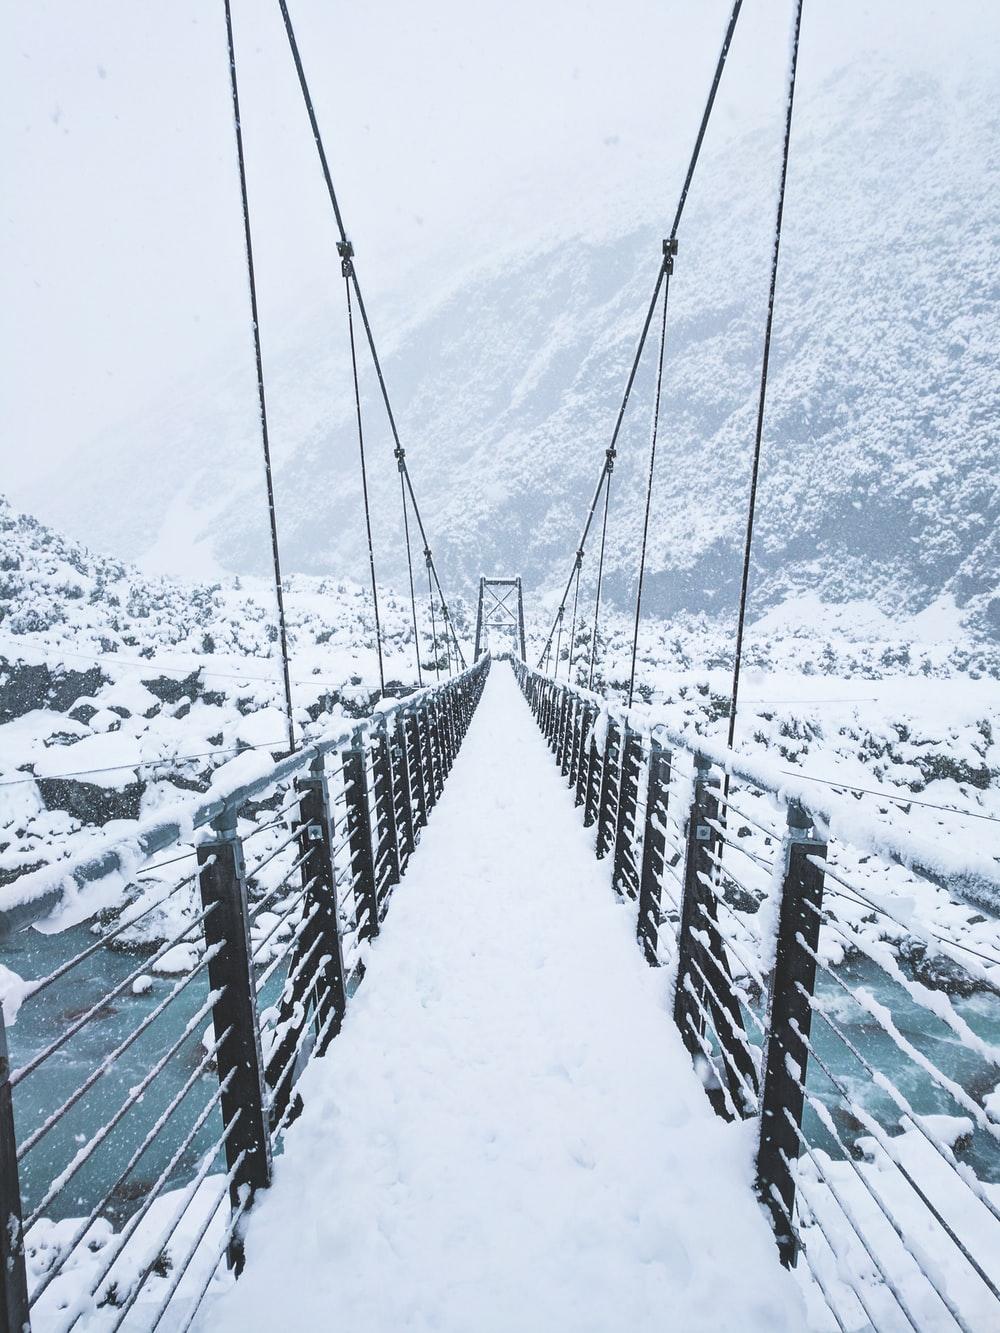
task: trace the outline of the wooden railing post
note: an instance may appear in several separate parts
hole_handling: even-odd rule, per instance
[[[671,754],[655,738],[651,738],[647,778],[647,790],[637,927],[637,936],[649,965],[655,966],[659,964],[658,939],[662,916],[660,884],[667,858],[667,844],[664,830],[668,811],[671,768]]]
[[[199,882],[203,906],[210,909],[202,925],[209,957],[208,976],[210,989],[218,995],[213,1007],[214,1036],[220,1044],[217,1057],[218,1076],[223,1086],[221,1105],[223,1124],[231,1129],[225,1141],[226,1164],[233,1175],[230,1188],[232,1209],[239,1209],[244,1188],[252,1192],[269,1186],[272,1172],[271,1142],[266,1102],[255,979],[252,970],[245,867],[242,844],[236,829],[236,810],[228,806],[213,824],[214,840],[198,845]],[[242,1242],[235,1236],[229,1247],[229,1265],[239,1270],[243,1263]]]
[[[364,729],[360,727],[354,730],[352,747],[342,751],[350,856],[356,899],[362,903],[367,912],[367,921],[357,923],[360,940],[371,940],[379,934],[380,925],[376,889],[373,844],[366,759],[366,745]]]
[[[0,1292],[0,1333],[30,1333],[30,1318],[24,1248],[23,1221],[10,1074],[10,1061],[3,1012],[0,1004]]]
[[[792,1216],[795,1194],[794,1162],[798,1159],[808,1060],[808,1049],[824,886],[824,872],[813,860],[826,860],[827,844],[815,834],[812,817],[794,800],[788,807],[786,836],[783,844],[784,870],[778,925],[776,958],[768,1005],[756,1183],[761,1200],[770,1211],[782,1263],[788,1268],[794,1264],[797,1244],[787,1221]]]

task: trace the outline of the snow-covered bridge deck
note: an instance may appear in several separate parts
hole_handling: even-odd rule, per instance
[[[221,1333],[252,1328],[384,1330],[799,1329],[806,1324],[793,1277],[780,1267],[772,1232],[752,1193],[752,1144],[745,1129],[714,1116],[666,1006],[663,973],[645,966],[635,944],[634,921],[608,892],[607,879],[507,665],[496,664],[443,797],[402,882],[342,1031],[325,1059],[311,1063],[300,1085],[306,1107],[276,1164],[274,1185],[253,1210],[246,1238],[247,1266],[240,1282],[205,1306],[200,1327]]]

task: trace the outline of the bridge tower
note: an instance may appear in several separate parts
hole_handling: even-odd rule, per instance
[[[490,646],[490,631],[503,638],[504,650],[525,660],[526,654],[521,577],[507,578],[481,576],[477,616],[475,651],[476,661]]]

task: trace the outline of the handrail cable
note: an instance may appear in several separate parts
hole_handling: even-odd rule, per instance
[[[295,752],[295,743],[287,632],[280,563],[262,355],[249,205],[238,87],[235,49],[230,0],[224,0],[229,64],[229,73],[243,217],[245,248],[257,382],[257,391],[268,505],[273,564],[273,570],[286,706],[289,752]]]
[[[669,238],[663,242],[663,255],[616,421],[610,447],[607,451],[574,560],[574,564],[559,606],[564,609],[575,572],[582,562],[586,542],[602,489],[609,477],[609,464],[613,466],[618,438],[624,415],[631,393],[661,288],[669,278],[677,248],[677,234],[732,41],[743,0],[734,0],[713,78],[678,201]],[[539,660],[540,666],[550,644],[555,627],[555,620]],[[601,594],[598,589],[598,609]]]
[[[401,443],[382,368],[355,267],[352,262],[350,278],[353,287],[394,443],[394,454],[403,477],[442,606],[442,614],[451,632],[462,669],[467,665],[453,626],[436,567],[433,563],[426,532]],[[286,0],[278,0],[287,38],[295,67],[331,205],[342,245],[350,245],[336,193],[319,125]]]

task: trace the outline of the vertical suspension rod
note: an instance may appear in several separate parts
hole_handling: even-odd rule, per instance
[[[803,0],[797,0],[791,50],[781,166],[770,274],[769,293],[763,347],[759,393],[741,580],[727,746],[731,749],[734,743],[754,525],[761,455],[769,363],[789,155],[793,108],[801,27]]]
[[[376,643],[381,694],[385,694],[385,681],[379,606],[368,488],[363,428],[355,338],[350,276],[353,269],[349,242],[343,246],[343,268],[345,281],[354,393],[355,398],[361,474],[375,626]]]
[[[272,551],[274,581],[285,698],[289,752],[295,751],[295,741],[286,619],[282,585],[263,367],[247,181],[239,99],[235,49],[230,0],[224,0],[230,83],[241,194],[245,245],[257,381],[258,403],[267,493]]]
[[[632,708],[636,672],[637,650],[649,524],[660,411],[668,297],[669,293],[669,273],[664,289],[657,375],[646,494],[641,545],[640,563],[637,586],[628,699],[628,708]]]

